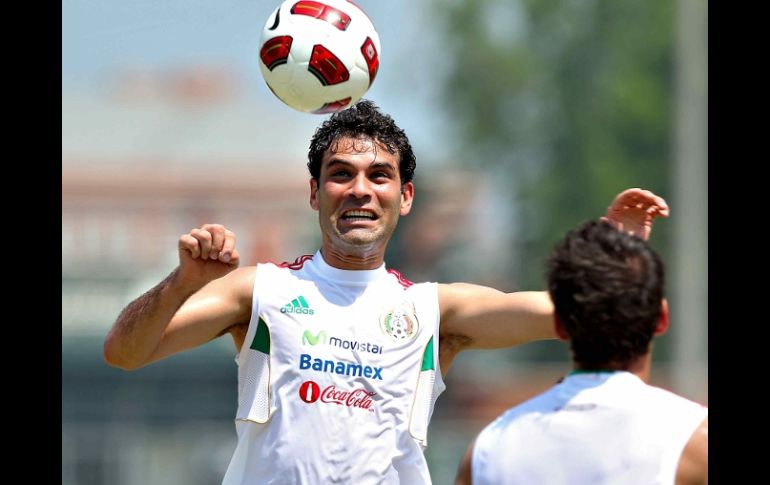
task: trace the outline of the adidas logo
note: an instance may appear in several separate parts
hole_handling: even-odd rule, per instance
[[[300,295],[280,309],[281,313],[291,313],[312,315],[314,314],[314,310],[310,308],[307,302],[304,297]]]

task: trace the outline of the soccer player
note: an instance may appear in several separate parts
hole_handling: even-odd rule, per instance
[[[128,371],[202,344],[228,332],[236,345],[239,381],[236,417],[237,446],[224,478],[225,485],[265,483],[391,483],[428,484],[430,479],[423,451],[435,400],[445,387],[443,377],[459,350],[508,347],[535,340],[556,338],[550,322],[553,308],[546,292],[520,292],[507,294],[491,288],[463,283],[444,284],[411,282],[384,264],[384,251],[400,217],[409,214],[414,196],[415,157],[405,132],[368,100],[333,115],[316,130],[309,149],[310,205],[319,215],[322,243],[319,251],[282,264],[264,263],[238,269],[239,257],[234,234],[220,224],[206,224],[179,237],[179,265],[166,279],[125,307],[105,340],[105,361]],[[667,214],[666,202],[648,191],[632,189],[617,196],[606,216],[629,231],[647,234],[654,216]]]
[[[648,385],[653,337],[664,333],[669,326],[668,307],[664,296],[664,268],[657,254],[642,239],[620,232],[605,221],[589,221],[570,231],[549,256],[548,289],[555,306],[554,326],[558,337],[570,341],[574,370],[551,389],[505,412],[483,430],[468,449],[458,471],[456,485],[571,484],[707,484],[708,454],[708,410],[703,406],[665,390]]]

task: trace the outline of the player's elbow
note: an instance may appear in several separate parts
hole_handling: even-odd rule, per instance
[[[106,363],[111,366],[127,371],[135,370],[142,367],[142,363],[134,359],[130,359],[122,350],[120,345],[112,335],[110,335],[105,340],[103,348],[103,356]]]

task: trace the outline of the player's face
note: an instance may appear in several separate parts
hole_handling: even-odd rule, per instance
[[[399,172],[399,156],[388,152],[386,148],[369,140],[343,138],[329,148],[322,158],[319,181],[311,180],[311,192],[310,201],[312,208],[318,211],[325,250],[339,251],[343,254],[367,256],[380,251],[384,253],[385,247],[397,224],[398,218],[409,213],[413,198],[413,186],[411,182],[402,185]]]

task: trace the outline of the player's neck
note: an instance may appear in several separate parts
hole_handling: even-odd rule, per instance
[[[338,269],[349,270],[370,270],[379,268],[384,263],[384,251],[375,251],[370,253],[354,254],[350,254],[324,246],[321,251],[324,260],[328,265]]]
[[[632,373],[641,379],[644,383],[649,383],[649,379],[651,366],[651,353],[648,353],[640,357],[632,363],[629,367],[628,371]]]
[[[607,365],[597,369],[584,367],[576,363],[574,367],[573,373],[611,372],[620,371],[628,372],[635,375],[646,383],[649,383],[649,379],[651,366],[651,353],[648,353],[636,359],[628,365]]]

